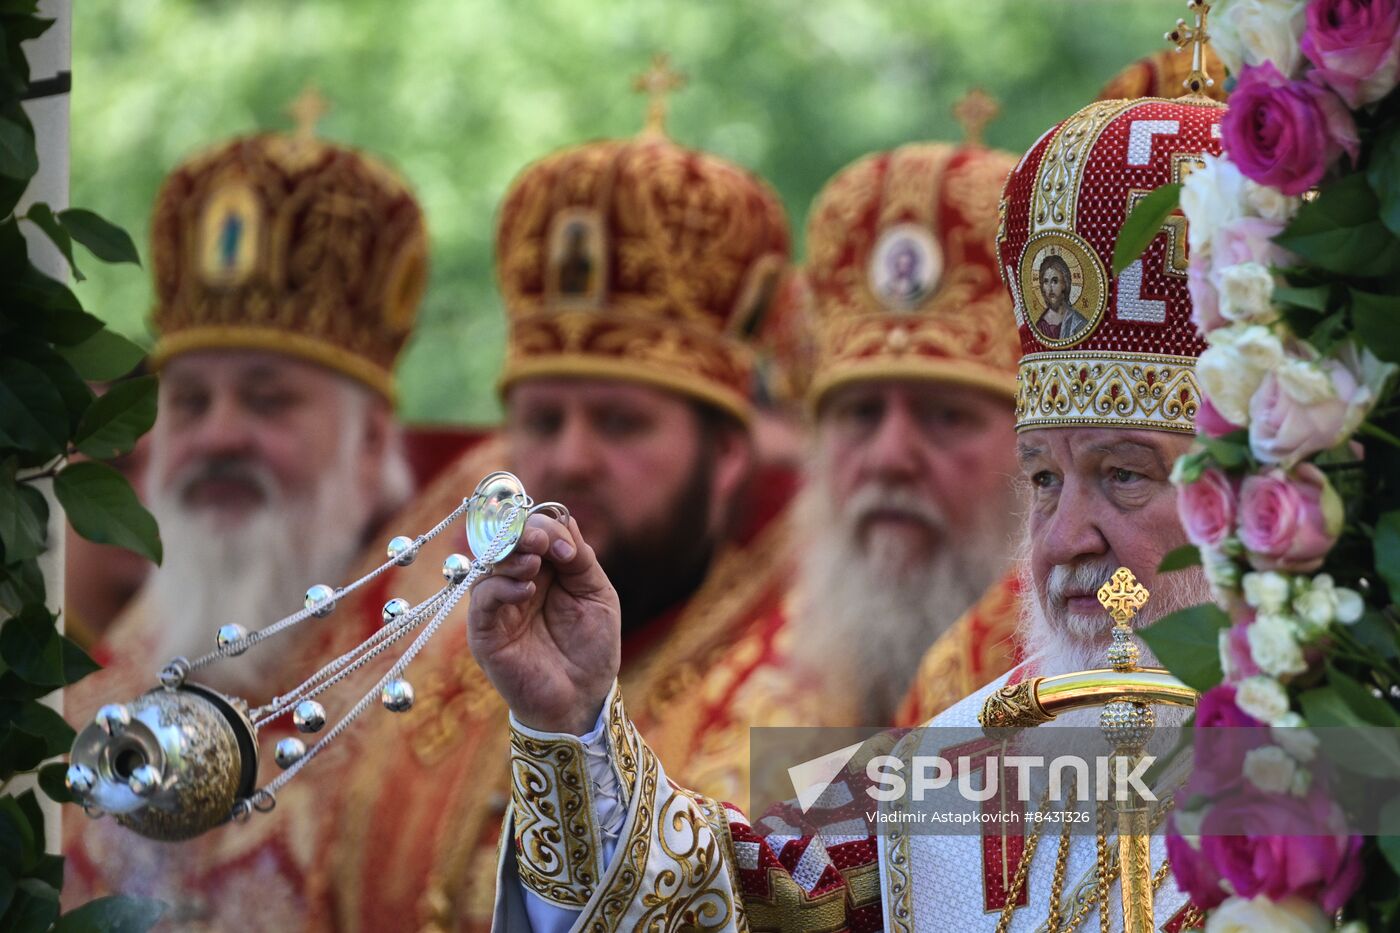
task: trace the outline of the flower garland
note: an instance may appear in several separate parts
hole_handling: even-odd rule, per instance
[[[1212,45],[1235,77],[1221,135],[1225,153],[1185,179],[1179,203],[1189,222],[1189,282],[1196,324],[1209,344],[1196,368],[1205,397],[1198,419],[1198,444],[1174,469],[1183,526],[1198,551],[1219,609],[1193,615],[1195,646],[1163,660],[1205,690],[1197,711],[1197,727],[1251,727],[1248,740],[1225,742],[1217,729],[1197,729],[1195,770],[1173,819],[1169,848],[1178,882],[1209,915],[1206,930],[1383,930],[1400,925],[1400,837],[1366,837],[1349,830],[1346,810],[1307,726],[1396,727],[1400,725],[1400,399],[1396,377],[1400,353],[1400,0],[1226,0],[1212,24]],[[1375,749],[1393,790],[1400,775],[1400,746]],[[1267,834],[1283,821],[1306,831]],[[1202,618],[1219,626],[1203,639]]]

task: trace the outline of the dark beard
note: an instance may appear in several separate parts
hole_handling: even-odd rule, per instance
[[[616,542],[608,552],[600,555],[600,563],[619,595],[623,632],[637,632],[658,615],[691,597],[704,581],[715,547],[715,536],[705,529],[711,505],[710,491],[713,473],[713,453],[707,450],[703,453],[662,520]]]

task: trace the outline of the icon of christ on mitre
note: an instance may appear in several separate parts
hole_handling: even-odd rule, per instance
[[[500,930],[688,928],[775,930],[1005,931],[1088,928],[1179,931],[1199,924],[1200,916],[1171,878],[1163,838],[1103,820],[1098,832],[1061,833],[1058,824],[986,825],[959,835],[914,835],[866,817],[837,831],[801,832],[812,801],[778,807],[757,821],[675,783],[631,723],[615,683],[618,636],[617,597],[576,526],[535,518],[514,555],[476,587],[468,621],[473,654],[511,706],[513,800],[503,835],[495,923]],[[1045,132],[1010,173],[1003,192],[997,255],[1022,344],[1016,401],[1018,455],[1029,490],[1025,579],[1029,598],[1021,636],[1029,659],[932,719],[930,730],[1025,724],[1055,718],[1045,686],[1115,675],[1181,693],[1179,707],[1157,709],[1157,725],[1181,724],[1191,692],[1170,681],[1147,651],[1136,648],[1129,631],[1211,598],[1200,568],[1159,574],[1163,556],[1187,541],[1177,516],[1171,466],[1190,447],[1201,398],[1193,368],[1204,345],[1191,321],[1184,216],[1171,214],[1140,257],[1112,276],[1114,245],[1132,209],[1153,189],[1183,180],[1205,154],[1219,154],[1223,104],[1198,97],[1097,101]],[[1071,268],[1076,325],[1051,338],[1037,323],[1045,305],[1042,281],[1049,256],[1062,276]],[[1144,702],[1073,720],[1131,732]]]

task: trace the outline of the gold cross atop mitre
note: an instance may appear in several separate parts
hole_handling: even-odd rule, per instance
[[[1184,50],[1188,44],[1192,47],[1192,69],[1182,83],[1189,95],[1202,95],[1206,88],[1214,86],[1214,81],[1205,71],[1205,47],[1209,39],[1207,28],[1207,19],[1211,6],[1206,0],[1188,0],[1188,8],[1195,16],[1194,24],[1188,25],[1185,19],[1177,19],[1176,28],[1165,35],[1166,40],[1175,44],[1179,50]]]
[[[1127,567],[1119,567],[1106,583],[1102,585],[1097,594],[1098,600],[1117,624],[1125,624],[1145,605],[1150,595],[1149,591],[1137,581],[1132,572]]]
[[[314,137],[317,125],[330,108],[330,104],[313,84],[308,84],[286,108],[286,112],[292,117],[295,125],[294,133],[297,137],[304,138]]]
[[[999,102],[980,88],[972,88],[954,106],[952,111],[963,131],[965,142],[969,145],[983,145],[983,134],[986,126],[1000,114],[1001,108]]]
[[[643,132],[648,133],[664,134],[670,93],[683,87],[686,82],[686,75],[671,68],[669,55],[663,53],[654,54],[650,68],[633,79],[633,90],[648,95],[648,108],[645,126]]]

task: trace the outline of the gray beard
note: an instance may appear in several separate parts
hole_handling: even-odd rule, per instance
[[[1048,676],[1109,667],[1107,652],[1112,624],[1106,612],[1085,619],[1056,608],[1053,593],[1043,593],[1029,570],[1029,536],[1022,541],[1020,566],[1024,592],[1031,596],[1022,600],[1018,633],[1022,646],[1037,648],[1027,656],[1037,675]],[[1160,576],[1147,604],[1132,620],[1133,629],[1139,630],[1178,610],[1211,601],[1211,593],[1202,568],[1198,566]],[[1106,580],[1118,567],[1107,561],[1096,561],[1056,570],[1065,578],[1082,573],[1085,582]],[[1183,725],[1193,712],[1190,708],[1159,706],[1154,709],[1158,727],[1173,728]],[[1055,724],[1081,727],[1098,726],[1099,708],[1091,708],[1060,715]],[[1140,667],[1161,667],[1160,661],[1144,642],[1138,640]]]
[[[348,430],[341,450],[309,495],[294,498],[280,494],[272,477],[251,469],[265,496],[263,507],[235,528],[216,529],[209,515],[188,508],[181,499],[186,478],[178,477],[164,490],[150,490],[150,502],[161,531],[166,559],[150,578],[151,604],[160,624],[159,663],[174,656],[196,657],[214,649],[216,629],[225,624],[239,624],[251,633],[301,609],[306,589],[316,583],[343,584],[352,568],[372,519],[372,498],[357,488],[355,463],[360,436]],[[298,671],[282,675],[282,661],[296,658],[305,638],[315,634],[317,624],[347,624],[333,616],[325,620],[310,620],[278,638],[277,644],[254,647],[246,655],[214,666],[200,676],[200,681],[251,700],[263,698],[296,685]]]
[[[872,540],[867,548],[857,537],[861,505],[886,493],[866,489],[836,510],[823,464],[816,463],[794,505],[795,538],[800,544],[797,598],[794,605],[792,652],[798,666],[817,672],[832,691],[851,699],[862,723],[887,726],[908,692],[923,656],[982,594],[1001,578],[1010,564],[1011,541],[1019,520],[1015,493],[1009,485],[1004,501],[988,501],[976,526],[944,535],[943,543],[923,565],[897,569],[897,542]]]

